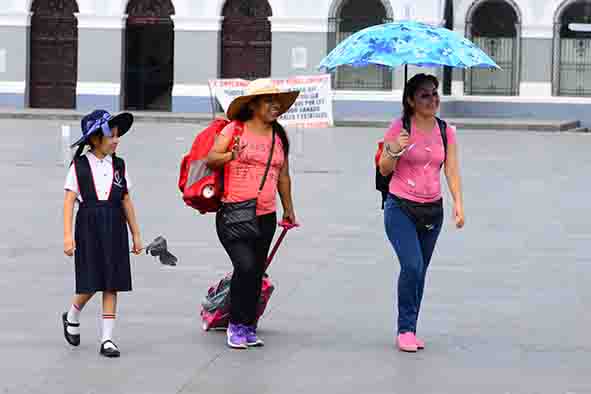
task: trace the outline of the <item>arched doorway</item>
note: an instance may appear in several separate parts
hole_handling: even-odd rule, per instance
[[[571,30],[569,24],[574,23],[591,24],[591,2],[585,1],[572,1],[561,8],[555,20],[554,43],[554,64],[555,69],[553,81],[554,94],[568,96],[591,96],[591,33]]]
[[[125,37],[125,74],[124,78],[125,88],[125,108],[133,110],[147,110],[168,111],[172,110],[172,91],[174,80],[174,29],[173,22],[170,16],[175,13],[174,8],[170,0],[130,0],[127,6],[127,19]]]
[[[78,37],[77,20],[74,14],[78,12],[78,6],[75,0],[54,1],[50,0],[34,0],[31,9],[32,14],[30,36],[29,105],[34,108],[58,108],[71,109],[76,107],[77,60],[78,46]]]
[[[471,69],[466,71],[465,92],[470,95],[517,95],[519,91],[521,19],[516,5],[506,0],[481,0],[474,3],[468,13],[466,26],[468,38],[490,55],[501,68],[501,70],[491,69]]]
[[[382,0],[343,0],[335,10],[333,15],[329,20],[328,51],[332,50],[341,42],[354,33],[367,27],[392,21],[392,14],[388,3],[388,11]],[[347,66],[338,67],[333,76],[333,85],[335,89],[350,90],[392,90],[392,72],[391,68],[374,65],[358,68]]]
[[[273,13],[267,0],[228,0],[224,6],[222,13],[224,18],[222,23],[221,78],[241,78],[249,80],[271,76],[271,56],[272,42],[271,25],[269,18]]]

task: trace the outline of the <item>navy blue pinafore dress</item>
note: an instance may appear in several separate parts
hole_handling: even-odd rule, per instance
[[[99,291],[131,291],[132,287],[131,281],[130,252],[126,217],[123,210],[122,201],[127,191],[127,185],[125,177],[125,163],[121,158],[113,157],[113,181],[108,199],[102,201],[98,199],[92,172],[88,159],[84,155],[76,158],[74,162],[79,189],[82,199],[76,216],[75,233],[76,250],[75,257],[76,294],[83,294],[93,293]]]

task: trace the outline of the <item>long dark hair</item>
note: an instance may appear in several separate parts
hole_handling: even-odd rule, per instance
[[[282,143],[283,151],[286,158],[289,156],[290,143],[286,132],[282,125],[276,120],[272,122],[272,128],[274,133],[279,136]],[[245,122],[252,119],[254,115],[248,104],[247,104],[242,107],[241,111],[237,114],[236,120],[244,123]],[[250,102],[256,101],[255,99]]]
[[[403,119],[409,119],[414,115],[414,111],[409,102],[409,99],[414,99],[416,93],[420,86],[427,82],[433,83],[436,89],[439,87],[439,82],[437,78],[433,75],[421,73],[413,76],[406,84],[404,89],[403,98]]]

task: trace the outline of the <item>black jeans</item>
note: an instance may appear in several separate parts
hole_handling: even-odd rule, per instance
[[[256,311],[261,292],[261,287],[266,261],[277,225],[277,218],[276,213],[258,216],[261,233],[259,238],[248,240],[238,240],[226,243],[221,241],[220,232],[221,219],[219,213],[216,217],[216,230],[222,244],[232,262],[234,269],[231,282],[230,295],[231,308],[230,313],[230,322],[233,324],[254,325],[256,321]]]

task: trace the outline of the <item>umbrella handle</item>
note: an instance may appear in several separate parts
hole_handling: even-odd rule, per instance
[[[404,74],[405,88],[408,81],[408,64],[405,64],[404,69]]]

